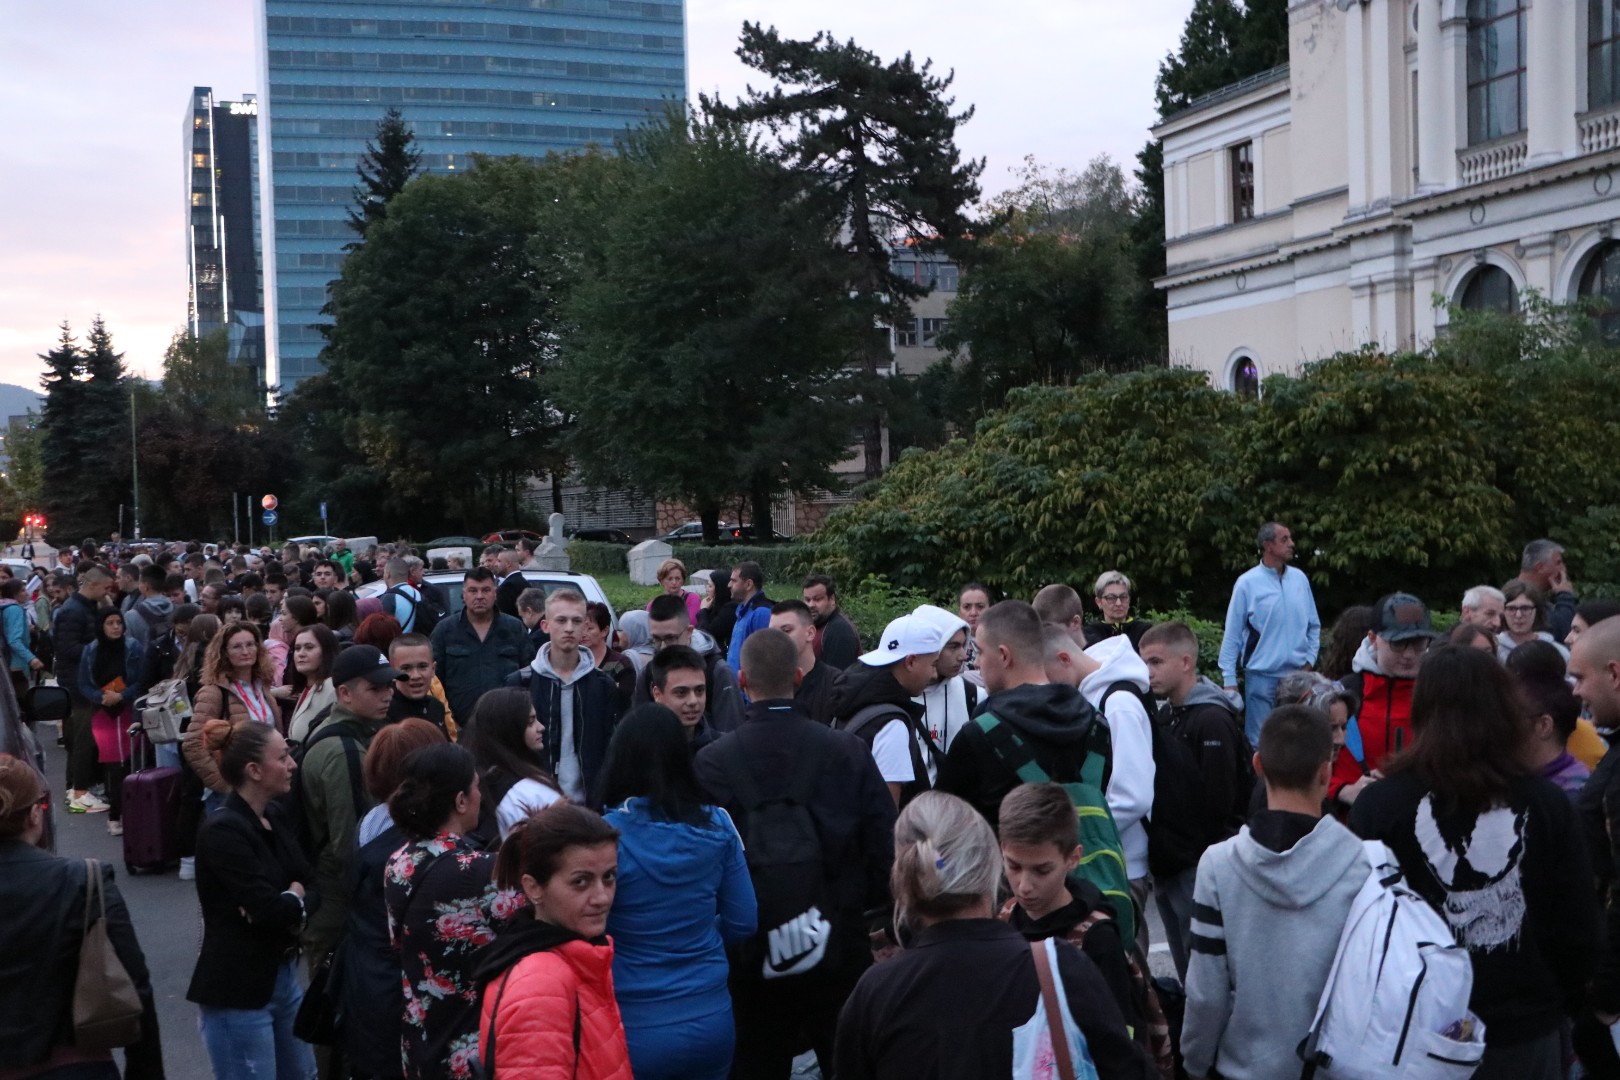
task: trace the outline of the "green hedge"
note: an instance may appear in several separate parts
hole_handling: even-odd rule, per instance
[[[630,548],[624,545],[595,541],[576,540],[569,541],[568,552],[571,570],[597,577],[620,575],[626,575],[628,570],[627,557]]]
[[[767,583],[788,582],[798,583],[799,547],[795,544],[783,544],[767,546],[727,545],[708,546],[692,544],[674,545],[674,555],[687,565],[689,576],[701,569],[730,568],[741,562],[751,560],[759,563]]]

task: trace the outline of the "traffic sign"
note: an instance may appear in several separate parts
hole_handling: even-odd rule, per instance
[[[278,520],[278,513],[273,509],[266,509],[262,516],[263,523],[267,526],[274,526]]]
[[[276,510],[278,506],[278,500],[276,496],[272,494],[267,494],[262,497],[261,503],[262,507],[268,511]]]

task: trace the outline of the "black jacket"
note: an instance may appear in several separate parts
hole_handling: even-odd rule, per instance
[[[35,1065],[47,1060],[56,1046],[72,1044],[72,1000],[83,928],[87,880],[86,863],[81,859],[61,858],[17,840],[0,841],[0,985],[0,1064],[11,1068]],[[164,1075],[158,1021],[147,965],[125,904],[115,884],[112,865],[101,864],[109,941],[134,982],[144,1007],[141,1042],[126,1049],[125,1080],[161,1080]]]
[[[1123,634],[1129,638],[1133,647],[1139,651],[1140,639],[1153,624],[1144,620],[1129,620],[1122,624],[1103,622],[1084,623],[1082,630],[1087,648],[1109,638]]]
[[[872,706],[891,707],[894,718],[904,720],[907,725],[913,766],[913,781],[901,785],[900,803],[902,807],[922,792],[932,788],[927,771],[927,755],[934,758],[936,769],[941,755],[929,737],[923,722],[926,710],[896,680],[891,666],[874,667],[858,663],[839,675],[835,685],[833,710],[839,730],[849,729],[870,749],[881,731],[891,722],[886,716],[878,716],[855,727],[851,726],[856,714]]]
[[[1086,759],[1091,725],[1099,721],[1096,713],[1076,688],[1057,684],[1027,684],[989,696],[981,705],[979,713],[990,713],[1009,726],[1027,744],[1037,763],[1054,782],[1077,782]],[[1000,761],[983,731],[976,723],[964,727],[954,740],[940,768],[937,788],[965,799],[983,814],[994,829],[999,827],[999,807],[1004,796],[1023,781]]]
[[[1248,815],[1254,786],[1251,761],[1252,754],[1239,715],[1225,703],[1204,699],[1195,693],[1181,706],[1167,705],[1157,720],[1168,723],[1171,732],[1188,746],[1198,764],[1202,783],[1201,811],[1199,821],[1202,826],[1202,846],[1207,847],[1236,835]]]
[[[1523,1042],[1554,1031],[1579,999],[1597,959],[1601,920],[1587,850],[1568,797],[1550,781],[1528,775],[1513,781],[1504,808],[1477,815],[1448,811],[1431,799],[1423,781],[1409,772],[1382,779],[1364,790],[1352,806],[1350,827],[1363,838],[1382,840],[1394,853],[1409,884],[1446,917],[1471,955],[1474,979],[1470,1007],[1484,1021],[1491,1046]]]
[[[862,652],[860,640],[853,624],[840,609],[834,612],[825,623],[818,626],[819,642],[818,656],[835,671],[842,671],[855,663]]]
[[[95,639],[96,620],[95,606],[76,591],[53,613],[51,624],[52,636],[58,681],[63,687],[76,687],[81,656],[89,643]]]
[[[807,748],[817,742],[827,743],[819,778],[809,809],[819,833],[828,872],[828,895],[837,899],[838,911],[828,916],[835,928],[835,939],[849,948],[841,963],[858,971],[870,961],[866,934],[867,914],[889,908],[889,874],[893,859],[894,804],[866,746],[853,737],[816,724],[791,700],[768,700],[750,704],[743,725],[698,752],[694,764],[697,778],[714,803],[727,810],[742,835],[747,836],[748,808],[741,803],[726,774],[723,754],[741,752],[766,797],[785,796]]]
[[[979,1080],[1012,1075],[1014,1031],[1040,1015],[1043,1007],[1031,946],[1019,931],[995,919],[949,920],[920,930],[910,948],[865,973],[844,1006],[836,1035],[835,1072],[839,1080],[888,1080],[905,1077],[927,1077],[931,1080]],[[1066,941],[1058,941],[1056,981],[1082,1034],[1101,1080],[1153,1080],[1158,1074],[1144,1051],[1132,1040],[1108,987],[1090,960]]]
[[[196,861],[197,891],[203,917],[203,941],[187,994],[189,1001],[218,1008],[260,1009],[269,1003],[280,966],[296,955],[299,935],[307,916],[320,903],[313,872],[281,807],[272,802],[265,811],[272,828],[266,829],[246,802],[233,792],[222,810],[206,819],[198,833]],[[302,902],[286,889],[295,880],[304,886],[307,895]]]
[[[1616,742],[1605,755],[1577,795],[1575,805],[1581,821],[1591,863],[1605,903],[1604,916],[1607,927],[1605,942],[1592,983],[1589,1000],[1594,1009],[1608,1013],[1620,1012],[1620,876],[1616,873],[1620,865],[1620,742]]]
[[[519,617],[517,604],[518,598],[531,586],[521,570],[510,575],[498,586],[496,594],[496,610],[515,618]]]
[[[329,986],[340,1007],[341,1043],[354,1070],[379,1080],[402,1076],[401,1031],[404,1006],[400,960],[390,938],[384,894],[384,872],[393,854],[411,841],[396,824],[359,848],[350,877],[348,932],[339,950]]]
[[[557,677],[535,672],[532,665],[513,673],[506,681],[506,685],[527,687],[537,715],[544,728],[543,749],[547,769],[553,777],[557,776],[562,755],[561,701],[564,692],[572,694],[573,750],[579,761],[584,794],[588,797],[592,793],[614,730],[624,710],[622,698],[612,677],[594,668],[565,687]],[[576,794],[563,792],[572,799]]]
[[[407,718],[416,717],[425,719],[440,729],[449,738],[449,731],[445,722],[446,706],[429,692],[419,699],[408,698],[396,688],[387,717],[387,724],[397,723]]]
[[[794,698],[811,718],[819,723],[831,725],[834,719],[834,685],[841,670],[822,660],[818,660],[812,669],[804,675]]]
[[[1122,941],[1118,924],[1114,919],[1114,908],[1095,884],[1079,879],[1070,879],[1067,884],[1071,899],[1069,903],[1039,919],[1032,919],[1013,900],[1009,900],[1010,911],[1004,911],[1004,920],[1031,942],[1057,937],[1074,943],[1073,934],[1077,927],[1099,909],[1108,912],[1110,918],[1094,922],[1085,932],[1079,948],[1097,967],[1128,1025],[1135,1030],[1145,1021],[1133,998],[1131,975],[1126,956],[1127,944]]]

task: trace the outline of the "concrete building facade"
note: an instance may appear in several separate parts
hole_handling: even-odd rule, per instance
[[[1371,343],[1390,349],[1417,348],[1446,331],[1449,306],[1516,310],[1528,289],[1559,303],[1589,294],[1620,310],[1620,247],[1613,235],[1620,199],[1620,12],[1611,0],[1293,0],[1290,6],[1290,64],[1202,98],[1153,129],[1164,147],[1167,273],[1157,284],[1167,292],[1171,362],[1207,370],[1217,386],[1254,394],[1265,375],[1295,371],[1304,362]],[[1605,331],[1620,331],[1620,319],[1604,316]]]

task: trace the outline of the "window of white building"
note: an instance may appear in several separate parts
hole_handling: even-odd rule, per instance
[[[1516,289],[1510,275],[1500,267],[1488,264],[1481,267],[1467,278],[1457,299],[1458,306],[1469,311],[1494,311],[1505,314],[1513,314],[1517,309]]]
[[[1620,103],[1620,58],[1616,55],[1620,47],[1620,4],[1615,0],[1588,0],[1588,109],[1597,109]]]
[[[1228,389],[1237,396],[1250,400],[1258,400],[1260,387],[1260,375],[1257,363],[1251,356],[1240,354],[1230,362],[1228,381]]]
[[[1516,134],[1524,129],[1526,82],[1525,40],[1525,10],[1522,0],[1468,0],[1467,94],[1468,108],[1468,142],[1472,145]]]
[[[1594,300],[1598,306],[1595,314],[1602,337],[1608,344],[1620,344],[1620,243],[1610,242],[1598,248],[1591,256],[1582,274],[1578,287],[1579,296]]]

